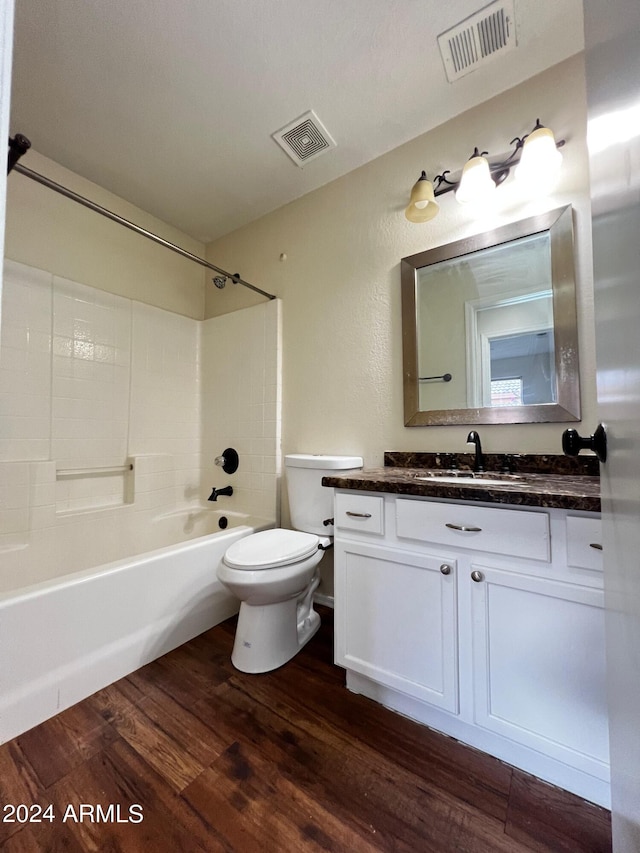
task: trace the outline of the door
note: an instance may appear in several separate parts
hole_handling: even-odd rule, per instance
[[[640,325],[640,60],[640,4],[626,0],[584,0],[590,169],[591,173],[599,418],[607,426],[609,457],[601,469],[606,617],[606,639],[611,759],[613,839],[615,853],[637,853],[640,849],[640,404],[640,360],[638,340]]]
[[[14,5],[13,0],[4,0],[0,5],[0,139],[8,140],[9,135],[12,45]],[[4,258],[4,242],[6,199],[6,168],[4,165],[0,170],[0,258]],[[0,267],[0,304],[2,293],[2,267]],[[3,149],[6,157],[7,149]]]
[[[458,711],[456,584],[456,561],[337,539],[335,546],[336,663],[400,692],[454,713]]]
[[[609,779],[603,596],[602,590],[472,563],[470,579],[472,614],[474,720],[476,724],[554,758],[606,783]]]

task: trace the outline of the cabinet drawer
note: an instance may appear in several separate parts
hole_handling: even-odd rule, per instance
[[[602,559],[602,527],[600,518],[589,518],[573,516],[567,516],[567,562],[570,567],[574,567],[602,571],[603,566]]]
[[[380,496],[361,495],[352,492],[347,494],[337,493],[335,501],[335,528],[379,534],[384,534],[384,498]]]
[[[549,518],[547,513],[432,502],[400,499],[396,503],[397,537],[429,542],[543,561],[550,561],[550,545]]]

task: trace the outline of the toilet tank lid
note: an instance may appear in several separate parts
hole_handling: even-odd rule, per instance
[[[290,454],[285,456],[285,465],[289,467],[312,468],[334,470],[345,470],[363,467],[363,458],[358,456],[338,455],[306,454]]]

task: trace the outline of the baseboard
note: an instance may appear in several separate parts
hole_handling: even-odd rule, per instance
[[[326,606],[334,610],[334,596],[321,593],[314,593],[314,603]]]
[[[600,776],[593,775],[504,737],[495,734],[457,716],[378,683],[351,670],[346,670],[346,686],[351,691],[365,696],[392,710],[497,758],[534,776],[605,808],[611,809],[611,799],[608,772]]]

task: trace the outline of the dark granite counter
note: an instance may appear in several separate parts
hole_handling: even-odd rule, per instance
[[[485,454],[485,472],[477,474],[478,482],[469,479],[459,482],[451,481],[460,476],[467,477],[472,473],[473,454],[385,453],[385,467],[323,477],[322,484],[327,487],[458,500],[567,509],[600,512],[600,484],[598,464],[595,457],[573,458],[550,455]],[[495,479],[495,483],[483,483],[482,479]]]

